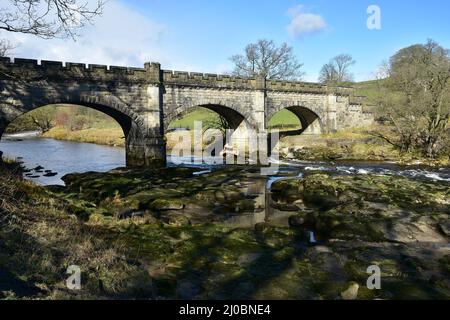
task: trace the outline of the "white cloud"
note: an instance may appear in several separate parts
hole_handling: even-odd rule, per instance
[[[163,63],[168,63],[169,56],[163,52],[162,37],[166,29],[163,25],[153,22],[138,12],[134,11],[118,1],[109,1],[106,6],[103,15],[95,20],[93,25],[89,25],[82,30],[77,41],[56,39],[45,40],[29,35],[4,33],[0,35],[7,38],[18,45],[12,56],[37,59],[112,65],[118,65],[142,67],[146,61],[157,61]]]
[[[309,34],[317,33],[326,29],[327,25],[323,17],[319,15],[311,13],[304,12],[304,5],[299,5],[289,9],[288,14],[291,18],[291,22],[287,28],[288,32],[295,37],[300,37]]]

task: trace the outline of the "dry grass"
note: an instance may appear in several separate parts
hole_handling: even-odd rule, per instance
[[[450,159],[449,155],[443,155],[437,159],[428,159],[417,153],[411,153],[403,154],[383,140],[371,134],[371,132],[385,130],[385,127],[375,126],[366,128],[346,129],[333,133],[321,135],[306,135],[291,137],[286,137],[281,140],[280,148],[303,148],[309,151],[305,153],[312,159],[321,160],[328,160],[327,156],[330,154],[334,155],[339,154],[342,160],[382,161],[392,161],[406,164],[411,163],[420,163],[433,166],[446,166],[450,165]]]
[[[176,146],[180,147],[182,144],[187,143],[188,146],[190,144],[186,142],[189,138],[191,142],[191,146],[193,146],[194,140],[194,131],[192,130],[186,131],[188,130],[179,130],[181,131],[176,131],[167,133],[165,137],[166,137],[166,147],[169,152]],[[208,140],[205,135],[204,137],[203,144],[203,148],[207,147],[209,144],[207,140]]]
[[[74,141],[79,142],[92,143],[104,145],[123,147],[125,144],[125,140],[123,131],[119,128],[93,128],[81,130],[73,131],[68,130],[64,128],[59,127],[55,127],[48,132],[43,135],[46,137],[61,140]]]
[[[93,298],[126,296],[130,287],[130,279],[138,279],[142,272],[135,266],[129,264],[125,258],[123,246],[115,240],[105,239],[99,236],[106,231],[81,222],[68,210],[69,204],[51,194],[45,189],[28,182],[0,167],[0,269],[10,275],[8,279],[3,279],[7,283],[19,283],[28,288],[28,293],[19,294],[22,285],[15,285],[5,290],[4,285],[0,286],[0,298],[22,298],[27,297],[43,299]],[[82,290],[78,292],[69,291],[65,284],[67,277],[66,270],[71,265],[78,265],[82,271]]]

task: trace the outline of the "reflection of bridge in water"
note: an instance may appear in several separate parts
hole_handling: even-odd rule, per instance
[[[288,226],[289,217],[295,214],[291,211],[285,211],[274,208],[272,196],[270,188],[269,178],[265,178],[260,176],[253,176],[255,177],[240,180],[240,184],[242,185],[241,192],[251,201],[253,201],[253,210],[246,210],[243,208],[235,207],[236,214],[230,214],[230,216],[220,223],[230,227],[241,228],[254,228],[254,226],[260,223],[266,223],[278,226]]]
[[[236,78],[223,75],[176,72],[162,70],[159,63],[147,63],[144,68],[109,67],[98,65],[90,65],[49,61],[41,61],[40,65],[36,60],[17,59],[13,62],[8,58],[0,58],[0,137],[8,124],[24,113],[51,104],[74,104],[88,107],[101,111],[115,119],[122,126],[126,139],[127,164],[137,166],[160,166],[166,163],[164,134],[170,122],[182,117],[197,107],[205,107],[223,116],[235,131],[232,138],[237,142],[244,140],[251,130],[261,133],[268,132],[268,120],[278,112],[287,108],[296,115],[302,124],[302,129],[281,134],[284,135],[329,132],[343,128],[363,125],[371,122],[373,116],[363,111],[362,97],[356,97],[351,88],[329,87],[321,84]]]

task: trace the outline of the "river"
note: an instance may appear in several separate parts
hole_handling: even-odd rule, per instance
[[[5,157],[23,162],[24,167],[29,169],[26,178],[42,185],[63,185],[62,177],[69,173],[80,173],[93,171],[98,172],[106,172],[115,168],[125,166],[125,148],[112,147],[86,143],[63,141],[40,137],[33,133],[14,135],[4,135],[0,143],[0,150],[4,152]],[[284,172],[290,172],[294,171],[300,175],[310,172],[319,171],[327,171],[333,173],[346,175],[363,174],[390,175],[398,175],[410,178],[441,181],[450,181],[450,168],[434,168],[419,166],[401,166],[390,163],[351,162],[341,163],[294,161],[282,161],[280,172],[276,177],[269,179],[269,184],[275,180],[282,178]],[[173,165],[170,156],[168,160],[169,165]],[[190,159],[184,159],[187,165]]]
[[[105,146],[87,143],[82,143],[66,141],[62,141],[35,136],[31,134],[8,135],[4,136],[0,142],[0,150],[4,152],[4,157],[22,162],[25,168],[33,169],[39,166],[43,167],[42,172],[36,172],[33,170],[27,175],[33,175],[35,178],[26,177],[42,185],[65,185],[61,178],[68,173],[80,173],[92,171],[101,172],[105,172],[115,168],[125,166],[125,150],[122,148]],[[55,176],[45,177],[45,170],[50,170],[56,174]]]

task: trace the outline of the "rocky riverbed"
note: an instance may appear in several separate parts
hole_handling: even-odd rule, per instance
[[[74,174],[63,177],[67,187],[46,187],[57,200],[64,204],[67,212],[89,228],[91,236],[122,248],[123,258],[130,266],[130,283],[120,290],[114,287],[108,273],[100,275],[90,270],[87,287],[102,296],[117,296],[129,298],[250,299],[450,299],[450,184],[445,181],[419,181],[404,177],[372,175],[334,175],[324,172],[313,172],[301,177],[294,171],[268,180],[261,176],[258,168],[229,167],[198,175],[194,174],[199,169],[171,168],[156,171],[120,169],[105,173]],[[368,278],[367,268],[373,265],[381,267],[381,290],[370,290],[365,286]]]

